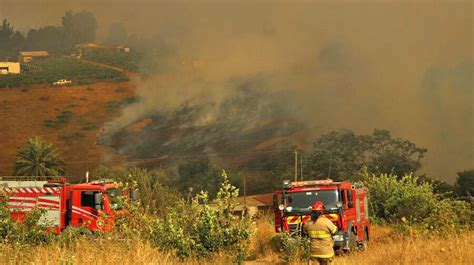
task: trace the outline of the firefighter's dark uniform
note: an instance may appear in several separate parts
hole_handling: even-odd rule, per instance
[[[332,236],[337,231],[337,227],[327,218],[323,214],[315,221],[310,220],[305,224],[304,228],[310,239],[310,248],[311,258],[318,260],[320,264],[326,264],[330,262],[334,256],[334,248],[333,250],[334,242]]]

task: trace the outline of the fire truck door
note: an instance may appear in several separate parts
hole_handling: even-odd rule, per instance
[[[71,224],[74,226],[81,226],[85,225],[89,226],[94,225],[98,217],[98,211],[94,208],[95,204],[94,195],[98,191],[78,190],[74,190],[73,193],[72,209],[71,218]]]

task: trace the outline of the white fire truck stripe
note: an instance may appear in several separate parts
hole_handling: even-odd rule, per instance
[[[95,218],[98,218],[98,216],[91,213],[83,209],[76,206],[73,206],[73,210],[80,211],[78,212],[84,213],[90,215]]]
[[[59,203],[53,202],[42,201],[38,201],[38,202],[34,200],[20,200],[12,201],[14,200],[9,200],[9,205],[25,205],[29,204],[33,205],[38,204],[44,205],[48,205],[56,207],[59,207]]]
[[[95,219],[93,217],[83,214],[82,213],[75,210],[72,210],[72,212],[77,214],[82,217],[85,217],[89,219]]]
[[[8,204],[11,206],[32,206],[36,205],[36,203],[26,202],[9,202]]]
[[[16,197],[10,197],[9,200],[25,201],[29,201],[36,202],[36,198],[32,197],[18,197],[14,196]]]

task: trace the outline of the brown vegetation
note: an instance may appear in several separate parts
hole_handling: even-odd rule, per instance
[[[0,143],[0,175],[10,175],[17,151],[25,144],[28,139],[38,135],[43,136],[47,142],[52,142],[61,152],[63,157],[67,164],[66,172],[71,176],[83,175],[85,171],[94,169],[100,164],[115,164],[124,160],[113,150],[96,144],[96,137],[104,123],[119,115],[121,110],[106,108],[107,102],[124,99],[133,96],[134,89],[130,82],[115,83],[111,82],[102,82],[83,86],[60,87],[42,86],[33,86],[27,90],[21,89],[0,89],[0,135],[2,139]],[[57,122],[65,110],[70,114],[67,118]],[[47,120],[56,122],[54,127],[45,126]],[[119,92],[115,91],[120,88]]]
[[[436,237],[424,237],[415,235],[405,236],[395,233],[390,227],[374,226],[372,230],[372,237],[369,247],[366,251],[337,256],[333,264],[450,264],[469,264],[474,258],[474,254],[471,250],[474,246],[474,237],[471,231],[458,235],[452,235],[446,238]],[[105,239],[92,241],[84,238],[67,247],[58,245],[37,246],[32,249],[17,248],[13,249],[6,246],[1,246],[0,263],[11,264],[18,263],[51,264],[62,262],[76,264],[172,264],[180,262],[172,254],[160,252],[144,241],[121,241]],[[284,263],[283,258],[271,243],[271,239],[275,234],[272,224],[268,221],[261,220],[256,223],[257,233],[253,238],[251,246],[252,259],[244,263],[251,264],[279,264]],[[186,260],[185,264],[227,264],[231,260],[224,255],[217,255],[214,259],[206,261]]]

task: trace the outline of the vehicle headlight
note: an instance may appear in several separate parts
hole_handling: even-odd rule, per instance
[[[333,238],[335,241],[343,241],[344,240],[344,236],[341,234],[337,234],[339,235],[334,235]]]

